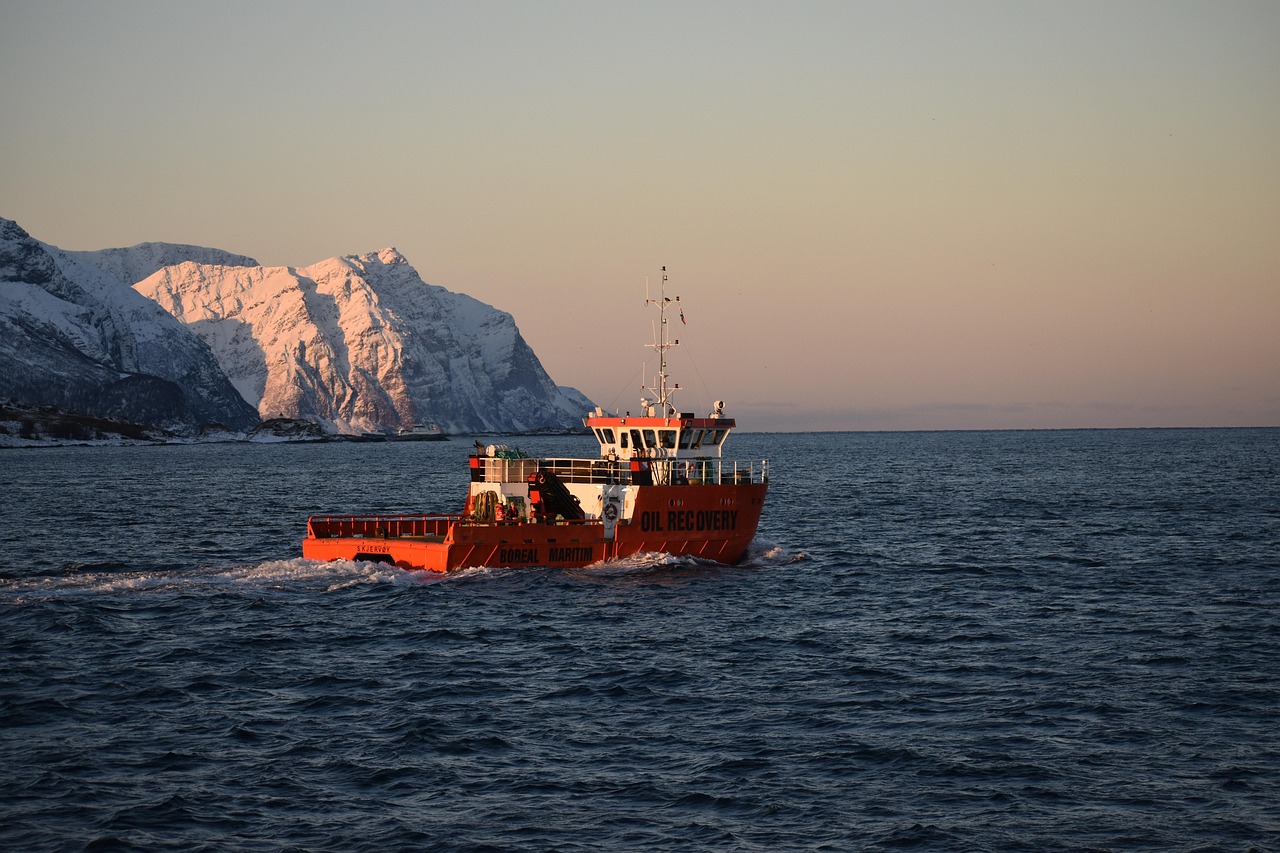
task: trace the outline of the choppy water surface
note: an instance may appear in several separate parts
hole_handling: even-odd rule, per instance
[[[309,512],[457,510],[466,487],[467,439],[448,443],[44,449],[0,453],[0,848],[15,850],[1181,850],[1280,851],[1280,430],[734,435],[726,452],[741,458],[769,456],[774,480],[757,544],[745,565],[728,567],[650,556],[578,570],[473,570],[443,579],[358,563],[315,564],[297,556]],[[571,455],[591,447],[583,438],[527,440],[524,449]]]

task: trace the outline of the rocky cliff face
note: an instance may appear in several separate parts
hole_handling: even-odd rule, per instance
[[[511,316],[473,299],[424,282],[408,261],[393,248],[375,253],[331,259],[306,268],[252,267],[189,262],[163,267],[134,287],[183,322],[209,347],[244,398],[257,406],[260,416],[313,419],[341,432],[392,431],[425,422],[437,422],[447,433],[504,432],[577,427],[592,403],[576,391],[556,387],[520,334]]]
[[[91,263],[93,253],[67,253],[38,242],[13,221],[0,218],[0,397],[159,427],[181,433],[193,433],[207,423],[220,423],[233,429],[248,429],[258,421],[257,415],[229,383],[207,346],[193,336],[173,317],[104,268]],[[140,253],[114,249],[117,264],[147,264],[146,258],[163,254],[192,256],[214,251],[149,243]]]

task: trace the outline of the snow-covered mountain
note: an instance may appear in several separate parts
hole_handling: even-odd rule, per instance
[[[190,262],[163,267],[133,286],[184,323],[209,346],[235,386],[264,418],[281,416],[316,420],[340,432],[391,431],[430,421],[453,433],[508,432],[576,427],[593,404],[576,390],[556,388],[508,314],[464,295],[427,284],[400,253],[390,248],[375,253],[330,259],[305,268],[244,266]]]
[[[68,253],[36,241],[14,221],[0,218],[0,397],[53,406],[85,414],[113,417],[189,434],[214,421],[234,429],[245,429],[258,422],[257,413],[232,388],[207,346],[153,302],[132,289],[112,271],[145,266],[161,259],[225,257],[214,250],[152,244],[133,250],[108,250],[105,266],[94,265],[95,253]]]
[[[126,248],[114,248],[91,251],[61,251],[66,258],[86,264],[112,276],[118,281],[130,286],[165,267],[189,261],[213,265],[257,267],[259,263],[255,259],[217,249],[191,245],[156,242],[147,242]]]
[[[304,269],[260,267],[254,259],[204,247],[159,243],[89,252],[65,251],[33,239],[17,223],[0,218],[0,397],[137,422],[190,434],[210,421],[245,430],[262,416],[310,419],[338,432],[387,431],[433,421],[449,432],[510,432],[575,428],[594,404],[574,389],[556,387],[520,334],[511,316],[469,297],[427,284],[394,248],[367,255],[331,259]]]

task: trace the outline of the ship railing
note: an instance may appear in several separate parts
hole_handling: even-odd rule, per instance
[[[539,460],[525,457],[515,458],[480,456],[473,459],[472,480],[476,482],[502,483],[527,482],[529,477],[539,468]],[[477,461],[479,467],[474,467]]]
[[[308,520],[308,535],[313,538],[358,538],[379,539],[402,538],[429,539],[444,537],[447,533],[450,525],[462,517],[457,515],[348,515],[344,516],[311,516]]]
[[[622,482],[622,478],[628,473],[625,466],[602,459],[566,458],[568,459],[480,457],[480,467],[473,481],[496,483],[528,482],[531,476],[541,469],[553,471],[563,482],[588,483],[609,483]]]
[[[651,462],[652,478],[656,484],[710,484],[715,485],[760,483],[768,481],[768,460],[753,462],[709,458],[705,459],[689,459],[655,460]]]
[[[715,458],[646,458],[627,460],[568,458],[520,458],[480,457],[481,467],[475,470],[475,481],[495,483],[527,482],[538,469],[550,470],[564,483],[607,484],[629,484],[648,482],[659,484],[719,484],[768,482],[768,460],[745,462]]]

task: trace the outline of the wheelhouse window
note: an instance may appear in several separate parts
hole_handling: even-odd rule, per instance
[[[659,436],[661,447],[668,449],[674,449],[676,445],[677,430],[665,429],[659,432]]]

